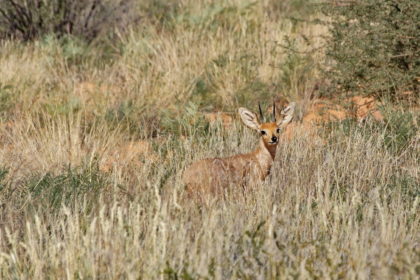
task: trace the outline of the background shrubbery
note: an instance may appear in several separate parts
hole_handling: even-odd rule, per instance
[[[338,92],[368,95],[385,96],[394,100],[408,99],[413,102],[418,102],[420,89],[420,2],[415,0],[400,1],[396,0],[365,0],[361,1],[338,1],[337,5],[323,5],[324,10],[330,18],[330,28],[331,36],[327,43],[327,49],[326,54],[330,61],[330,68],[327,72],[334,85],[329,89],[334,93]]]
[[[415,0],[399,1],[379,0],[366,1],[333,1],[321,6],[330,28],[330,36],[326,43],[326,56],[329,66],[325,72],[327,79],[332,83],[328,90],[333,93],[385,96],[394,100],[407,99],[416,103],[419,97],[420,63],[420,36],[419,32],[420,12],[420,4]],[[138,27],[144,24],[154,25],[158,28],[176,31],[174,26],[184,26],[190,28],[206,28],[213,31],[219,28],[228,28],[239,31],[235,14],[249,19],[253,30],[258,33],[260,21],[248,16],[255,3],[247,2],[238,6],[220,2],[215,2],[204,9],[202,15],[197,15],[187,6],[178,1],[138,1],[134,0],[126,1],[91,0],[86,1],[60,0],[41,1],[5,0],[0,3],[0,38],[16,38],[26,40],[32,40],[52,35],[58,39],[70,36],[76,37],[59,40],[65,49],[76,50],[75,45],[84,56],[81,50],[94,40],[101,39],[131,27]],[[238,91],[238,100],[252,99],[252,94],[247,94],[247,91],[259,92],[258,97],[266,98],[271,88],[275,90],[289,91],[296,87],[288,76],[292,72],[299,81],[315,73],[305,69],[305,65],[313,69],[313,63],[300,64],[301,71],[296,72],[295,61],[308,60],[308,56],[289,53],[284,71],[285,75],[271,85],[267,85],[253,76],[246,87]],[[279,3],[275,1],[268,1],[269,8],[267,15],[275,18],[280,15],[289,19],[293,25],[305,19],[312,13],[315,2],[298,0]],[[211,96],[218,86],[212,82],[213,65],[205,65],[207,69],[196,82],[196,87],[192,90],[193,99],[197,100],[197,93],[201,102],[210,95],[211,102],[221,103],[216,96]],[[260,63],[251,55],[246,53],[241,55],[240,62],[246,55],[248,63],[243,70],[251,76],[254,65]],[[227,66],[228,62],[236,62],[227,59],[222,55],[213,61],[217,67]],[[118,54],[116,42],[113,37],[114,45],[106,50]],[[279,45],[290,47],[290,37]],[[302,37],[307,43],[311,44],[311,38]],[[299,91],[305,90],[300,86]],[[106,59],[106,55],[101,56]]]
[[[139,19],[137,8],[133,0],[124,1],[96,0],[33,0],[29,1],[25,0],[2,0],[0,4],[0,38],[19,38],[27,41],[53,34],[59,38],[68,35],[72,35],[88,41],[91,41],[99,37],[108,35],[116,29],[123,29]]]

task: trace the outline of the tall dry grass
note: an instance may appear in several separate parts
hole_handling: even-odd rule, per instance
[[[1,140],[0,153],[0,279],[82,278],[131,279],[189,279],[370,278],[415,278],[419,272],[419,176],[418,115],[405,112],[390,112],[386,124],[342,123],[319,132],[327,140],[318,144],[308,134],[280,144],[270,179],[247,190],[234,192],[225,200],[209,198],[205,206],[186,200],[180,176],[185,167],[194,160],[212,156],[223,156],[248,151],[256,145],[257,137],[236,122],[232,128],[206,124],[199,112],[222,109],[233,112],[239,105],[255,108],[258,100],[267,103],[281,93],[296,101],[308,98],[318,78],[314,64],[321,62],[321,52],[310,57],[283,50],[285,35],[294,40],[293,47],[302,52],[319,47],[325,27],[307,23],[294,23],[285,16],[307,11],[291,2],[263,1],[254,3],[238,0],[234,1],[181,1],[165,21],[153,17],[111,46],[113,51],[85,47],[76,41],[67,43],[49,37],[26,45],[11,41],[2,43],[0,55]],[[301,34],[311,37],[311,44],[307,45]]]
[[[418,204],[418,154],[406,153],[397,158],[384,148],[379,133],[366,138],[371,128],[353,130],[349,136],[333,135],[329,145],[314,145],[309,138],[303,137],[281,145],[270,180],[222,201],[209,199],[206,208],[183,199],[184,188],[179,179],[180,172],[191,160],[209,156],[230,154],[245,151],[255,144],[255,136],[239,129],[228,132],[217,129],[205,137],[180,139],[166,139],[156,148],[157,160],[151,163],[145,158],[141,167],[128,172],[129,167],[115,167],[96,198],[87,193],[55,208],[45,199],[28,194],[25,198],[26,205],[13,205],[22,198],[13,193],[9,197],[11,203],[3,202],[3,221],[6,225],[1,238],[2,254],[0,260],[2,278],[169,278],[190,276],[194,278],[277,278],[282,277],[317,278],[412,278],[417,274],[419,225]]]

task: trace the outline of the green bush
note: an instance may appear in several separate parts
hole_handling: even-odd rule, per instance
[[[134,5],[134,0],[122,1],[100,0],[34,0],[30,1],[26,0],[2,0],[0,3],[0,38],[5,38],[10,37],[23,39],[25,41],[34,39],[47,34],[54,34],[60,37],[67,34],[73,35],[84,39],[88,41],[92,41],[101,35],[110,31],[114,28],[121,28],[127,26],[127,24],[136,20]]]
[[[327,57],[331,63],[327,72],[328,76],[332,82],[331,90],[354,94],[386,96],[395,101],[409,97],[416,102],[419,96],[420,68],[420,2],[416,0],[367,0],[359,1],[340,1],[340,4],[324,6],[327,14],[331,19],[330,36],[327,43]]]

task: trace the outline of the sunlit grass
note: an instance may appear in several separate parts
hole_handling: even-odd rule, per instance
[[[376,279],[415,278],[419,271],[419,160],[418,113],[399,110],[386,112],[384,123],[346,121],[329,125],[318,131],[323,140],[315,142],[310,134],[280,143],[271,176],[263,183],[250,187],[246,193],[233,191],[224,201],[211,196],[205,205],[186,198],[181,175],[186,166],[198,159],[248,152],[257,145],[257,136],[236,121],[229,127],[208,123],[201,113],[222,110],[234,116],[239,105],[255,110],[259,101],[265,106],[281,95],[298,102],[307,101],[320,77],[315,65],[322,62],[321,39],[317,36],[325,33],[325,27],[305,22],[293,22],[287,15],[313,17],[301,1],[268,1],[252,2],[237,0],[233,1],[183,1],[161,17],[145,16],[145,23],[111,44],[105,60],[98,59],[94,49],[86,49],[76,41],[64,43],[47,37],[30,44],[2,41],[0,58],[0,278],[5,279],[98,279],[197,279],[372,278]],[[150,11],[162,11],[157,0],[149,6]],[[295,50],[284,49],[287,35]],[[310,38],[310,44],[302,38],[302,34]]]

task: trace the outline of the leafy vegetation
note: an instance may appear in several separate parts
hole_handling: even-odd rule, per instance
[[[331,36],[327,44],[327,56],[331,61],[328,73],[333,82],[332,91],[338,88],[343,92],[347,92],[366,95],[386,96],[394,100],[408,99],[412,102],[418,102],[420,89],[419,85],[420,69],[420,42],[419,36],[420,4],[417,0],[400,1],[394,0],[345,1],[337,5],[328,5],[323,8],[331,18],[330,28]]]

